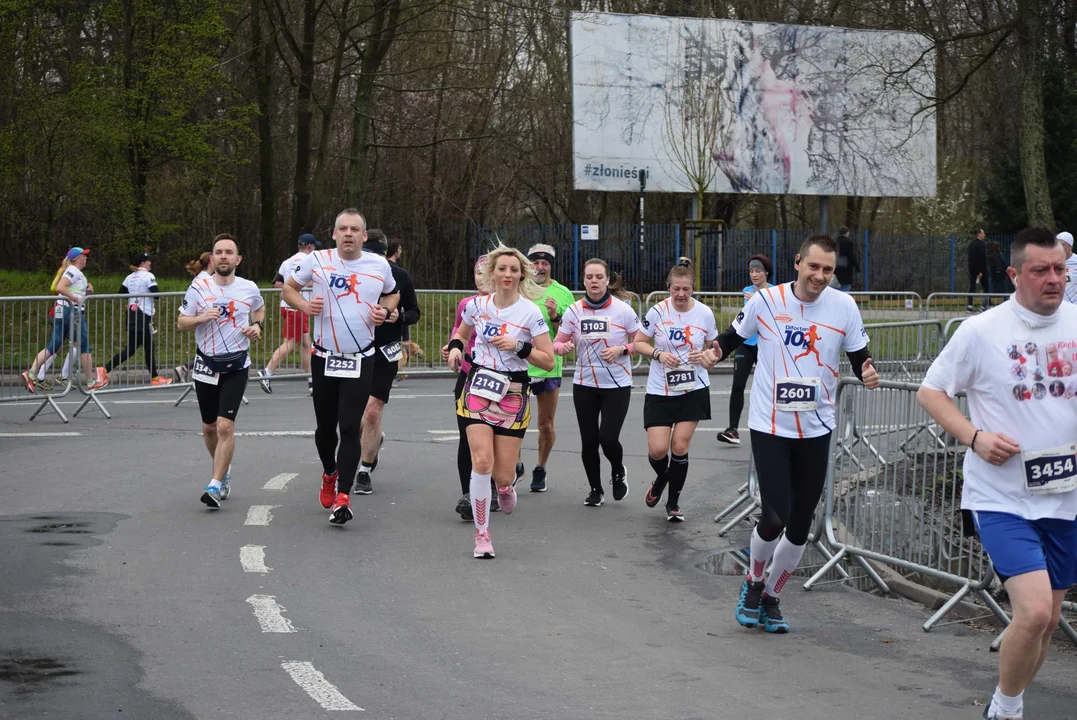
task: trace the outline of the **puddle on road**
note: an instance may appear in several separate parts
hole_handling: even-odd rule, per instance
[[[40,692],[46,689],[46,685],[60,681],[66,678],[81,675],[81,671],[73,668],[57,658],[47,657],[31,657],[16,653],[5,656],[0,654],[0,682],[9,683],[15,694],[22,695]]]
[[[87,522],[67,521],[69,522],[50,522],[25,529],[25,532],[32,533],[80,534],[89,534],[93,532],[91,528],[91,523]],[[46,520],[48,521],[57,520],[60,518],[33,518],[36,520]]]

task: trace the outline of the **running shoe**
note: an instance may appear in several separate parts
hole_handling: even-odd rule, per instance
[[[748,628],[754,628],[758,626],[760,621],[762,597],[765,586],[763,582],[751,582],[746,579],[742,585],[741,593],[735,611],[735,617],[739,624]]]
[[[326,475],[323,471],[322,478],[322,483],[320,493],[320,501],[323,507],[328,509],[332,506],[337,494],[336,486],[337,486],[338,475],[336,471],[330,475]]]
[[[522,461],[518,461],[516,465],[515,472],[515,478],[513,482],[513,488],[524,478],[525,474],[525,467]]]
[[[666,483],[663,481],[656,479],[651,485],[645,496],[645,502],[648,507],[653,508],[659,503],[664,492]]]
[[[96,370],[96,379],[87,386],[88,390],[93,391],[100,390],[108,386],[109,382],[109,376],[107,371],[105,371],[104,367],[98,367]]]
[[[268,394],[272,394],[273,391],[271,385],[270,375],[264,370],[260,370],[255,374],[259,379],[259,383],[263,391]]]
[[[683,513],[677,505],[666,505],[667,521],[670,522],[685,522],[685,517]]]
[[[501,512],[501,508],[498,498],[497,485],[491,481],[491,497],[490,512]]]
[[[227,471],[221,483],[220,494],[220,498],[222,501],[228,499],[230,492],[230,471]]]
[[[613,498],[616,501],[620,501],[627,497],[630,489],[627,480],[627,469],[622,465],[620,472],[612,476],[611,483]]]
[[[312,397],[313,393],[313,382],[311,377],[308,377],[308,397]]]
[[[331,511],[329,522],[332,524],[342,525],[353,519],[353,515],[350,506],[349,496],[344,493],[338,493]]]
[[[375,471],[378,465],[380,452],[381,447],[384,445],[385,440],[385,436],[384,432],[382,432],[377,452],[371,466],[371,474]]]
[[[517,503],[517,495],[514,488],[511,485],[506,488],[498,488],[496,495],[502,512],[507,515],[512,513]]]
[[[736,428],[731,427],[717,433],[717,440],[724,443],[738,445],[740,444],[740,437]]]
[[[47,393],[51,392],[54,388],[53,383],[46,378],[38,378],[35,383],[36,387],[40,388]]]
[[[769,633],[776,633],[783,634],[789,632],[789,625],[782,615],[780,608],[780,600],[776,597],[764,596],[762,599],[762,607],[760,611],[760,617],[765,631]]]
[[[474,558],[491,559],[495,557],[494,550],[488,531],[477,531],[475,535],[474,548]]]
[[[176,378],[179,383],[185,383],[187,380],[187,370],[186,366],[181,365],[174,367],[174,371]]]
[[[219,509],[221,502],[221,493],[219,488],[218,488],[211,485],[206,487],[202,496],[201,497],[201,502],[208,506],[211,509]]]
[[[20,376],[25,387],[28,392],[32,394],[36,394],[35,382],[28,371],[23,371]]]
[[[532,480],[530,486],[530,492],[547,492],[546,472],[545,467],[537,466],[533,469]]]
[[[164,386],[169,385],[174,381],[170,378],[166,378],[162,376],[156,376],[151,381],[151,386],[157,387],[158,386]]]
[[[585,506],[592,507],[600,507],[603,503],[604,495],[601,490],[592,489],[585,500]]]
[[[1023,720],[1023,713],[1016,715],[990,714],[990,710],[992,703],[989,701],[982,716],[984,720]]]
[[[471,503],[470,493],[465,493],[457,502],[455,510],[461,517],[465,521],[472,522],[474,518]]]
[[[354,485],[353,494],[359,494],[368,495],[373,493],[370,475],[368,472],[360,471],[357,475]]]

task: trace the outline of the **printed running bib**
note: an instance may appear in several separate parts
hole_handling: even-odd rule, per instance
[[[787,377],[776,379],[774,387],[774,403],[777,410],[789,412],[813,411],[818,407],[819,387],[819,378],[794,378]]]
[[[494,402],[500,402],[506,395],[509,388],[510,380],[508,376],[485,369],[480,369],[473,376],[469,390],[472,395]]]
[[[196,354],[194,360],[192,371],[194,380],[209,385],[219,385],[220,372],[213,372],[200,355]]]
[[[668,389],[672,391],[690,391],[694,389],[696,384],[696,376],[695,369],[691,366],[682,366],[676,369],[666,369],[665,373]]]
[[[597,316],[593,317],[584,317],[580,319],[580,335],[582,340],[590,341],[605,340],[610,338],[611,318],[607,316]]]
[[[1026,487],[1031,494],[1042,495],[1063,493],[1077,488],[1077,445],[1070,444],[1035,452],[1024,452],[1021,457],[1026,481]]]
[[[358,354],[354,355],[344,355],[330,354],[326,356],[325,371],[325,376],[330,377],[348,379],[356,379],[361,377],[362,363],[362,359]]]
[[[379,349],[389,362],[397,362],[401,359],[403,354],[401,342],[396,341]]]

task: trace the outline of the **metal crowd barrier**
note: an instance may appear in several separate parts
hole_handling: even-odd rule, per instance
[[[79,348],[80,336],[80,321],[63,322],[63,312],[59,311],[60,321],[49,316],[57,302],[57,296],[32,296],[28,297],[0,297],[0,403],[38,404],[29,419],[34,419],[47,408],[56,413],[65,424],[70,421],[56,401],[68,395],[81,380],[81,366]],[[34,375],[37,393],[31,394],[25,390],[20,373],[30,370],[35,358],[52,342],[58,331],[60,341],[44,373]],[[45,380],[44,384],[38,379],[42,374]],[[62,373],[67,366],[67,375]]]
[[[810,590],[827,571],[849,556],[859,562],[874,561],[896,566],[942,586],[958,586],[958,591],[922,626],[927,632],[970,593],[977,595],[1003,624],[1007,617],[987,591],[995,573],[978,540],[963,533],[958,468],[964,450],[950,437],[940,432],[921,433],[922,428],[934,425],[916,401],[917,384],[883,381],[877,390],[866,390],[857,380],[842,378],[838,387],[839,428],[851,412],[861,433],[873,439],[869,450],[858,452],[853,448],[839,454],[829,469],[826,493],[824,526],[828,543],[838,552],[804,587]],[[872,577],[879,589],[888,592],[885,581]],[[836,432],[833,441],[836,449],[841,439]],[[965,400],[958,398],[963,410]]]
[[[985,302],[991,307],[997,306],[1010,297],[1009,293],[979,293],[971,296],[967,293],[931,293],[925,300],[923,305],[925,318],[949,319],[968,315],[969,298],[972,297],[973,312],[980,312],[983,308]]]

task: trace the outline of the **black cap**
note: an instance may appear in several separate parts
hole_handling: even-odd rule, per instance
[[[132,265],[139,266],[143,263],[152,259],[149,254],[145,252],[137,254],[132,258]]]
[[[313,245],[317,249],[321,249],[321,244],[313,234],[306,233],[299,236],[298,244],[302,246]]]

